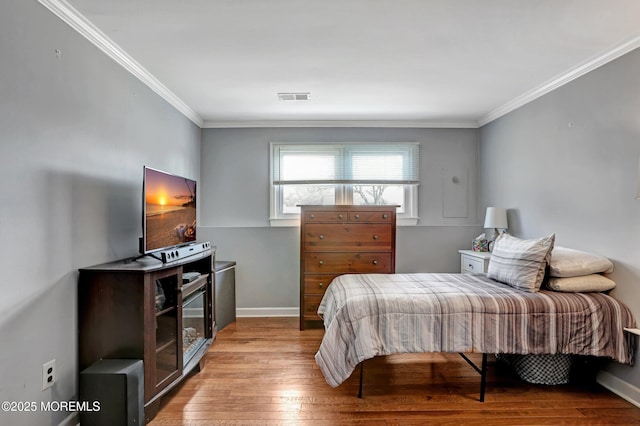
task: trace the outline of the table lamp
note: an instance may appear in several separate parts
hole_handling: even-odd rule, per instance
[[[490,241],[494,241],[500,233],[499,230],[502,228],[503,232],[508,228],[507,216],[505,208],[495,207],[488,207],[486,211],[484,226],[487,229],[491,228],[495,230],[492,238],[489,238]]]

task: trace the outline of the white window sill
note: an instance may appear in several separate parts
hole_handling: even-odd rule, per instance
[[[294,219],[282,218],[284,219],[276,218],[271,218],[269,219],[271,227],[299,227],[300,225],[300,219]]]
[[[396,218],[396,225],[399,226],[416,226],[419,219],[419,217],[407,217],[405,218]]]

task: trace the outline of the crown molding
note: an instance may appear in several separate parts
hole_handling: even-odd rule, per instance
[[[64,0],[39,0],[37,1],[57,16],[123,67],[141,81],[185,116],[201,128],[203,124],[203,119],[192,109],[158,80],[148,71],[94,25],[88,20],[76,9]]]
[[[276,128],[280,127],[293,128],[297,127],[302,128],[326,128],[330,127],[345,128],[362,128],[366,127],[375,128],[479,128],[478,122],[472,121],[450,122],[443,122],[388,120],[295,120],[284,121],[274,120],[273,121],[267,120],[262,121],[258,120],[252,120],[242,121],[205,121],[202,127],[205,128]]]
[[[38,0],[38,2],[48,9],[141,81],[200,128],[250,128],[265,127],[269,128],[284,127],[374,127],[421,128],[479,128],[526,104],[635,49],[640,47],[640,34],[639,34],[574,68],[523,94],[486,114],[476,121],[446,122],[414,121],[393,120],[389,121],[367,120],[363,121],[353,120],[297,120],[269,121],[252,120],[222,121],[204,120],[192,109],[114,42],[97,28],[78,11],[65,0]]]
[[[479,119],[478,122],[479,127],[483,126],[512,111],[588,73],[632,51],[640,46],[640,34],[639,34],[597,56],[533,89],[495,109]]]

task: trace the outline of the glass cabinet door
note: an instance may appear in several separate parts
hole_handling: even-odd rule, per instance
[[[183,298],[182,315],[183,362],[185,367],[205,342],[207,331],[206,290],[204,286],[188,296]]]
[[[155,384],[156,388],[161,388],[168,383],[176,376],[180,374],[180,355],[178,343],[180,323],[178,304],[178,274],[156,278],[154,283],[155,289]]]

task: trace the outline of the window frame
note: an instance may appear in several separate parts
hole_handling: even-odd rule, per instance
[[[313,146],[332,145],[353,145],[358,144],[375,145],[376,142],[365,143],[357,142],[324,143],[320,142],[270,142],[269,151],[269,171],[270,179],[269,183],[270,189],[270,215],[269,219],[271,226],[275,227],[280,226],[299,226],[300,222],[300,213],[282,213],[283,201],[283,191],[279,190],[278,185],[274,184],[275,178],[275,148],[279,146],[290,145],[294,145],[298,146],[305,145]],[[404,186],[404,213],[398,213],[396,222],[398,226],[413,226],[417,224],[419,218],[418,213],[418,184],[396,184]],[[330,183],[335,189],[335,205],[343,205],[352,203],[353,191],[348,188],[353,183]],[[419,148],[419,142],[395,142],[400,145],[415,145]],[[389,143],[379,143],[382,144],[391,144]]]

